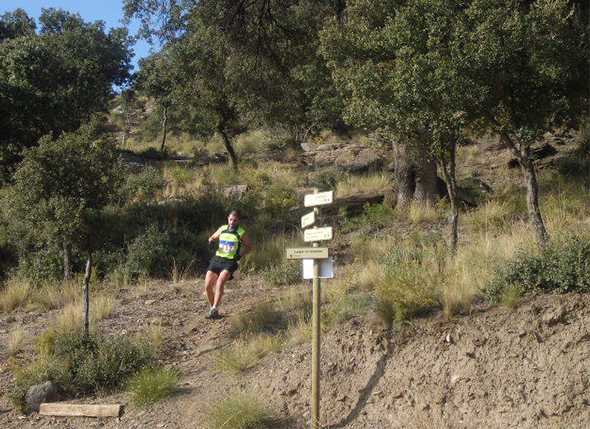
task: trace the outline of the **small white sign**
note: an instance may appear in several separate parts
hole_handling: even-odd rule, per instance
[[[301,259],[314,258],[321,259],[328,258],[328,248],[311,247],[309,248],[290,248],[286,249],[286,253],[287,259]]]
[[[304,207],[312,207],[331,204],[333,201],[333,191],[329,191],[325,192],[318,193],[305,195],[304,200]]]
[[[308,229],[304,231],[304,242],[311,242],[329,240],[333,239],[333,232],[332,227],[323,227],[321,228],[316,228]]]
[[[313,211],[301,217],[301,228],[305,228],[314,224],[316,220],[315,217],[315,212]]]
[[[322,259],[316,261],[320,264],[319,277],[321,279],[329,279],[334,278],[334,274],[333,259]],[[303,279],[308,280],[313,279],[313,259],[302,259],[303,273]]]

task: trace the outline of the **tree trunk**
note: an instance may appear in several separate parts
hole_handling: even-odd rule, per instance
[[[416,180],[414,200],[420,203],[431,205],[435,203],[437,190],[436,184],[437,174],[436,162],[434,160],[430,160],[427,154],[420,154],[420,159],[416,159]]]
[[[238,169],[238,159],[230,140],[223,126],[219,126],[218,129],[219,132],[222,137],[226,151],[228,152],[232,165],[233,169],[236,170]]]
[[[63,244],[63,254],[64,276],[64,280],[66,281],[70,280],[72,276],[71,267],[71,247],[68,241],[64,239]]]
[[[163,134],[161,143],[160,152],[164,152],[167,135],[167,125],[168,115],[167,117],[168,106],[165,106],[163,112],[163,121],[162,125],[163,129]]]
[[[449,247],[453,255],[455,255],[457,251],[458,237],[458,225],[459,217],[456,180],[456,141],[454,138],[450,143],[449,159],[443,158],[442,163],[442,170],[448,193],[451,209],[451,217],[450,222],[451,226],[451,230]]]
[[[91,255],[89,255],[87,260],[85,274],[84,278],[83,299],[83,308],[84,330],[84,335],[87,336],[89,335],[89,291],[91,272],[92,268]]]
[[[397,142],[392,142],[392,148],[394,155],[394,176],[396,196],[396,207],[404,208],[411,202],[415,189],[415,170],[409,157],[407,148],[404,144]]]
[[[527,204],[529,220],[534,229],[538,246],[543,249],[547,245],[549,238],[541,213],[539,205],[539,190],[535,167],[533,161],[530,156],[530,148],[528,145],[518,144],[511,139],[509,135],[505,133],[501,133],[501,138],[510,148],[519,161],[522,169],[523,177],[527,191]]]
[[[534,228],[538,245],[543,248],[547,245],[549,238],[540,210],[538,195],[539,191],[535,168],[532,160],[527,156],[526,158],[520,160],[522,167],[523,174],[527,190],[527,203],[529,219]]]

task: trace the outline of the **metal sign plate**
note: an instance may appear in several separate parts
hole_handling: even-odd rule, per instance
[[[325,192],[318,193],[305,195],[304,200],[304,207],[312,207],[331,204],[333,201],[333,191],[329,191]]]
[[[332,227],[324,227],[320,228],[316,228],[308,229],[304,231],[304,242],[311,242],[327,240],[331,240],[333,237],[333,231]]]
[[[301,228],[305,228],[314,224],[316,220],[315,217],[315,212],[313,211],[301,217]]]
[[[334,265],[332,259],[322,259],[318,261],[319,265],[319,279],[330,279],[334,278]],[[313,259],[303,259],[302,263],[303,269],[303,279],[306,280],[313,279]]]
[[[329,257],[328,252],[328,248],[311,247],[309,248],[291,248],[286,250],[287,259],[326,259]]]

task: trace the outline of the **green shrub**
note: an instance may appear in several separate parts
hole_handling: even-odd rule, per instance
[[[24,397],[29,387],[47,380],[54,382],[63,393],[69,396],[115,390],[126,382],[128,378],[144,367],[151,365],[155,358],[155,353],[150,345],[145,342],[133,342],[124,336],[106,337],[94,335],[84,336],[79,332],[48,335],[39,346],[45,352],[38,355],[36,360],[28,366],[15,371],[15,383],[14,388],[10,396],[15,404],[24,412]]]
[[[154,198],[157,192],[159,192],[165,187],[165,181],[161,172],[161,171],[153,167],[145,167],[140,172],[131,174],[127,176],[121,192],[127,201],[135,199],[138,199],[142,201],[148,201]]]
[[[150,226],[145,233],[135,238],[128,246],[128,251],[126,265],[126,270],[131,276],[159,274],[166,272],[169,262],[167,245],[168,239],[167,234],[158,230],[157,226]]]
[[[425,314],[441,306],[441,290],[442,276],[438,266],[438,259],[435,249],[415,247],[406,248],[400,247],[392,250],[383,260],[384,277],[376,287],[377,313],[384,318],[384,322],[389,327],[393,321],[385,319],[391,317],[397,321],[401,321]]]
[[[208,414],[208,427],[212,429],[228,428],[237,429],[262,429],[276,427],[276,419],[271,412],[262,402],[258,400],[256,395],[244,393],[236,393],[217,403],[212,407]]]
[[[351,293],[343,296],[335,302],[329,304],[325,312],[325,317],[324,319],[327,325],[344,322],[356,316],[361,316],[367,313],[373,301],[371,295],[364,293]]]
[[[394,219],[394,210],[383,204],[370,204],[368,203],[363,206],[363,211],[361,215],[356,216],[346,219],[342,226],[342,232],[350,232],[361,228],[373,230],[383,228],[391,224]]]
[[[590,292],[590,239],[577,237],[568,237],[568,238],[550,243],[540,254],[528,254],[522,251],[518,252],[516,256],[505,265],[499,267],[486,289],[486,293],[491,302],[499,302],[506,293],[507,289],[518,288],[524,293],[529,293],[537,291],[555,291],[560,293],[577,291]]]
[[[334,168],[330,169],[326,169],[322,170],[315,174],[311,176],[308,184],[309,186],[318,188],[320,190],[324,190],[335,189],[339,181],[343,180],[345,174],[338,170]]]
[[[268,286],[286,286],[298,283],[301,279],[301,263],[297,261],[282,259],[278,263],[263,270],[262,275]]]
[[[128,387],[134,403],[139,406],[146,406],[157,402],[169,396],[175,391],[179,378],[179,373],[177,369],[157,368],[145,368],[129,379]]]

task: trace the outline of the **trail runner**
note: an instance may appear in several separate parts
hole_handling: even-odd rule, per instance
[[[205,278],[205,289],[204,294],[207,298],[210,305],[210,309],[206,318],[212,319],[216,319],[220,318],[219,309],[224,291],[224,284],[233,277],[233,273],[238,269],[238,262],[240,258],[253,251],[254,247],[246,232],[245,228],[239,224],[239,212],[233,209],[228,216],[228,223],[222,226],[214,233],[208,239],[209,244],[217,240],[219,241],[218,248],[215,254],[211,260]]]

